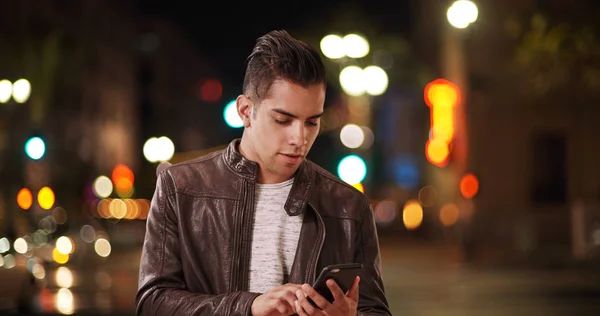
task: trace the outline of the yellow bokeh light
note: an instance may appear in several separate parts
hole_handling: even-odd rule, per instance
[[[55,197],[54,193],[52,189],[48,187],[43,187],[38,193],[38,202],[41,208],[45,209],[46,210],[50,210],[53,206],[55,202]]]
[[[426,147],[426,156],[429,161],[435,165],[442,167],[446,165],[448,161],[449,155],[449,151],[448,144],[444,140],[438,139],[432,139],[427,142]]]
[[[406,228],[410,230],[414,230],[420,226],[423,220],[423,209],[419,202],[414,200],[409,200],[405,205],[403,211],[403,221]]]
[[[455,132],[454,121],[454,114],[452,108],[441,108],[435,107],[430,111],[432,112],[431,133],[432,138],[444,140],[446,142],[450,142],[454,137]]]
[[[61,253],[57,248],[54,248],[52,252],[52,257],[54,261],[60,264],[64,264],[68,262],[69,260],[69,256],[70,255]]]
[[[112,217],[117,219],[121,219],[125,217],[126,216],[128,207],[124,200],[120,199],[116,199],[112,200],[109,206],[109,210]]]
[[[429,83],[425,88],[425,100],[427,105],[431,107],[450,108],[456,107],[460,102],[460,91],[456,85],[449,81],[444,79],[438,79]]]

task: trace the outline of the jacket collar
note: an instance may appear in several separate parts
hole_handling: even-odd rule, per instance
[[[314,172],[311,163],[305,159],[300,165],[294,176],[295,178],[287,200],[284,206],[286,213],[291,216],[299,215],[305,209],[306,205],[312,185]],[[258,174],[259,168],[258,163],[247,159],[239,152],[238,147],[241,139],[237,138],[230,142],[223,154],[224,159],[226,164],[239,175],[249,180],[256,182],[258,181]]]

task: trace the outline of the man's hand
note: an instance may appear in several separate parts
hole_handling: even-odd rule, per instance
[[[295,313],[295,302],[297,299],[296,292],[301,289],[301,285],[288,283],[277,287],[257,297],[252,303],[251,310],[253,316],[288,316]]]
[[[357,309],[359,293],[359,284],[360,278],[357,276],[347,293],[343,293],[343,292],[333,279],[327,280],[327,285],[333,295],[334,302],[330,303],[308,284],[303,284],[302,289],[296,292],[297,300],[295,307],[296,307],[296,313],[300,316],[314,315],[341,316],[351,315],[354,316],[357,314]],[[315,307],[308,301],[307,296],[311,298],[312,300],[321,310]]]

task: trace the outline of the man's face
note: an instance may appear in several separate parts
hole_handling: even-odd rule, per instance
[[[255,161],[260,164],[259,183],[278,183],[290,179],[306,156],[313,144],[319,132],[320,124],[320,118],[323,113],[325,94],[324,84],[318,84],[312,85],[306,88],[286,80],[276,80],[269,91],[268,96],[257,105],[245,96],[238,97],[238,112],[244,121],[245,129],[240,150],[248,159]]]

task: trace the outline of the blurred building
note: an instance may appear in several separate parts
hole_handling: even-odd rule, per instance
[[[467,208],[461,210],[470,226],[461,234],[475,251],[490,250],[500,258],[511,259],[538,256],[538,260],[570,260],[573,251],[572,206],[581,201],[590,208],[600,203],[600,138],[595,134],[600,110],[595,104],[594,86],[581,73],[597,71],[593,66],[586,68],[585,63],[600,57],[585,53],[585,49],[596,49],[598,45],[580,38],[579,30],[597,28],[597,22],[587,13],[584,2],[551,1],[474,1],[479,8],[479,16],[476,22],[464,30],[452,29],[446,18],[446,11],[452,1],[413,1],[416,17],[412,41],[423,59],[437,66],[438,77],[449,79],[459,78],[467,122],[456,129],[465,128],[466,160],[465,172],[472,172],[479,180],[479,191]],[[583,226],[586,244],[593,244],[592,220],[587,219]],[[435,181],[435,176],[448,171],[430,165],[430,181]],[[453,199],[461,200],[458,179],[453,179]],[[577,40],[582,49],[578,51],[572,42]],[[445,168],[452,170],[454,161]]]
[[[57,202],[69,210],[78,208],[93,179],[100,175],[110,175],[116,164],[125,164],[133,170],[140,185],[135,194],[144,198],[153,193],[155,167],[144,159],[142,148],[147,138],[153,136],[169,136],[179,151],[206,147],[203,136],[212,131],[214,123],[203,112],[221,100],[222,87],[214,88],[209,101],[204,100],[201,91],[202,83],[211,78],[219,79],[216,68],[201,54],[201,48],[165,16],[158,13],[145,11],[141,4],[133,1],[24,1],[3,1],[0,5],[0,35],[3,45],[0,55],[0,79],[16,80],[25,77],[31,82],[32,92],[28,102],[20,104],[10,101],[0,106],[0,172],[2,179],[0,187],[5,203],[4,213],[19,212],[13,200],[18,190],[33,183],[53,186],[57,196]],[[27,158],[23,151],[24,142],[33,135],[40,135],[46,143],[46,155],[37,162]],[[42,178],[32,182],[30,169],[41,171],[33,173],[36,178],[43,174]],[[5,223],[11,223],[10,215]]]

